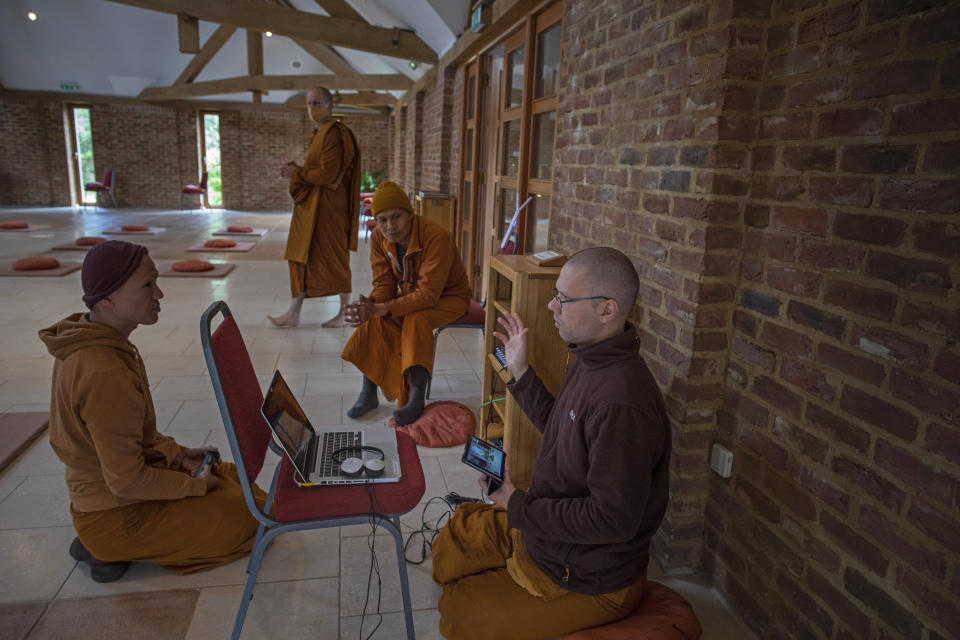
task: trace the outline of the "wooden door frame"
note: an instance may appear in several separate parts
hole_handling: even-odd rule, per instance
[[[72,180],[74,202],[74,206],[84,207],[84,199],[84,183],[80,168],[79,149],[75,120],[75,109],[80,108],[90,109],[89,105],[78,103],[64,103],[66,111],[69,138],[68,145],[68,156],[70,163],[70,173]]]

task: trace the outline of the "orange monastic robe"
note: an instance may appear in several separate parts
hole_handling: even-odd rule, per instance
[[[294,297],[303,293],[306,297],[318,297],[352,292],[349,250],[357,250],[360,177],[360,151],[352,132],[339,121],[332,120],[314,131],[303,167],[295,169],[290,181],[289,191],[295,203],[285,254],[290,266],[291,293]]]
[[[374,230],[370,245],[373,286],[370,296],[378,303],[388,303],[388,315],[369,320],[355,330],[342,353],[342,358],[352,363],[381,388],[388,399],[398,399],[401,407],[408,403],[409,386],[403,373],[412,366],[421,365],[432,375],[433,353],[433,330],[457,320],[467,311],[471,297],[471,287],[452,237],[441,225],[420,216],[413,216],[411,237],[401,270],[394,243],[389,242],[378,230]]]

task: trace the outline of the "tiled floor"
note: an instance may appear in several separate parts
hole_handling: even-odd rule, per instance
[[[155,260],[206,258],[237,263],[237,268],[225,279],[162,278],[165,297],[159,324],[139,328],[131,337],[145,358],[160,428],[187,446],[214,444],[231,459],[199,345],[199,314],[212,300],[225,299],[237,317],[262,384],[279,367],[315,423],[323,425],[347,424],[346,412],[358,393],[360,374],[338,357],[350,330],[322,329],[319,324],[336,312],[337,299],[307,300],[300,329],[276,329],[268,324],[265,314],[284,311],[289,299],[286,264],[281,259],[290,214],[251,214],[223,211],[186,213],[177,211],[36,209],[0,208],[0,220],[24,220],[52,227],[32,233],[0,233],[0,262],[30,255],[54,255],[62,260],[83,260],[82,251],[49,252],[50,247],[127,222],[166,227],[158,236],[119,236],[148,246]],[[27,638],[127,638],[213,639],[228,638],[245,578],[245,562],[182,577],[147,564],[134,565],[123,579],[105,585],[91,581],[87,567],[72,560],[66,551],[73,535],[61,465],[43,436],[0,476],[0,640]],[[277,539],[267,551],[242,638],[310,637],[328,639],[359,637],[370,559],[365,525],[332,530],[288,534]],[[58,278],[0,277],[0,412],[48,411],[52,362],[35,332],[82,308],[79,272]],[[432,398],[454,400],[476,409],[480,394],[481,335],[476,330],[450,330],[440,334]],[[477,496],[474,474],[460,463],[459,447],[419,450],[427,481],[426,499],[452,491]],[[653,576],[685,594],[699,613],[708,640],[749,637],[706,586],[678,577]],[[374,639],[404,638],[395,555],[389,535],[380,531],[375,543],[382,579],[382,623]],[[270,228],[270,233],[249,253],[184,254],[187,247],[228,223]],[[430,558],[422,565],[408,565],[418,639],[438,638],[436,604],[440,589],[432,582]],[[361,239],[359,252],[351,256],[355,294],[369,291],[370,274],[367,246]],[[384,424],[394,407],[382,399],[380,408],[361,421]],[[420,526],[421,507],[403,519],[406,527]],[[378,618],[368,614],[363,626],[364,637],[372,630]],[[269,460],[260,478],[270,479],[276,459]],[[440,515],[435,503],[426,514],[428,520]]]

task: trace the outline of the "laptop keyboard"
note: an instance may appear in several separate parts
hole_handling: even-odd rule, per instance
[[[341,431],[343,432],[327,432],[322,435],[321,453],[318,459],[318,471],[316,475],[319,478],[332,478],[340,476],[339,465],[332,462],[332,454],[339,449],[351,446],[360,446],[362,443],[362,432],[353,432]]]

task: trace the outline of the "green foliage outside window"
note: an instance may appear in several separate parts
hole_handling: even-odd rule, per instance
[[[374,173],[367,171],[365,171],[361,179],[361,192],[374,192],[376,189],[382,181],[385,173],[385,169]]]
[[[204,138],[205,147],[204,152],[206,169],[208,173],[207,195],[209,206],[222,206],[222,172],[220,146],[219,114],[203,114]]]
[[[81,185],[97,181],[93,156],[92,133],[90,114],[89,108],[76,108],[73,110],[74,116],[74,122],[77,139],[77,149],[79,153],[79,164]],[[91,203],[96,203],[97,193],[81,190],[84,202]]]

